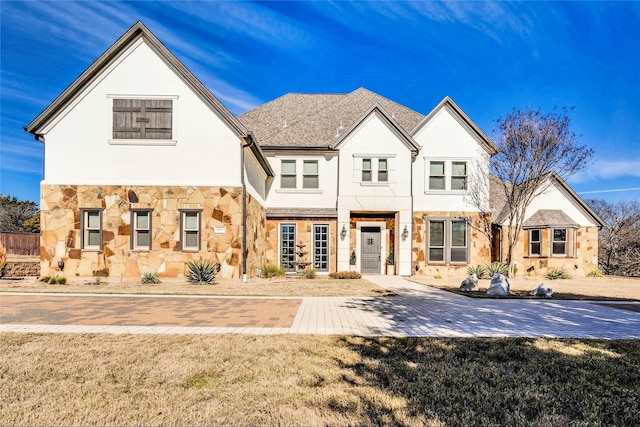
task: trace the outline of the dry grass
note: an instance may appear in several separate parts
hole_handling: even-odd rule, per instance
[[[634,278],[611,276],[550,280],[545,277],[535,276],[530,277],[522,276],[509,280],[512,293],[517,296],[525,296],[536,288],[539,284],[543,282],[554,290],[553,299],[607,299],[640,300],[640,278]],[[412,276],[410,280],[442,289],[453,290],[458,290],[463,277],[457,277],[437,279],[430,276]],[[471,293],[465,293],[465,295],[473,294],[477,296],[485,295],[490,283],[490,279],[481,279],[478,284],[481,292]]]
[[[0,425],[434,425],[640,425],[640,341],[616,341],[523,339],[458,339],[326,337],[310,336],[171,336],[28,334],[0,334]]]
[[[214,285],[193,285],[183,280],[162,278],[163,284],[144,284],[128,281],[121,282],[116,279],[104,279],[100,285],[95,285],[94,278],[70,278],[66,285],[48,285],[31,278],[18,280],[0,280],[0,292],[69,293],[135,294],[201,295],[230,296],[298,296],[302,297],[323,296],[383,296],[391,294],[377,285],[364,279],[339,280],[320,278],[311,279],[295,278],[253,279],[245,284],[240,279],[218,279]]]

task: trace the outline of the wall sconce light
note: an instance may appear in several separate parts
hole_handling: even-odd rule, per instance
[[[344,224],[340,233],[341,240],[344,240],[346,236],[347,232],[345,225]]]
[[[57,263],[58,267],[60,270],[61,271],[65,270],[64,269],[65,264],[63,260],[59,260]]]
[[[404,241],[408,238],[409,232],[407,227],[406,224],[402,233],[402,240]]]

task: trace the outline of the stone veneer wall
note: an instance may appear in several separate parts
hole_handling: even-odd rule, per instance
[[[42,275],[52,275],[59,271],[57,264],[60,259],[65,260],[64,275],[69,276],[89,276],[98,275],[109,276],[140,277],[143,272],[154,272],[161,277],[184,277],[186,262],[190,260],[210,260],[221,264],[220,278],[237,278],[241,276],[242,234],[242,189],[238,187],[154,186],[51,185],[41,185],[41,241],[40,254]],[[82,208],[102,208],[103,251],[81,250],[81,212]],[[180,251],[180,209],[201,209],[201,251]],[[150,251],[131,250],[131,209],[152,209],[152,247]],[[253,254],[252,263],[262,256],[259,240],[261,226],[264,222],[264,208],[251,197],[247,206],[248,215],[247,222],[253,236],[249,252]],[[214,227],[224,228],[224,233],[214,233]]]
[[[576,232],[576,251],[575,256],[537,256],[531,257],[527,256],[528,250],[528,232],[524,229],[518,237],[518,241],[513,250],[513,259],[519,264],[518,275],[524,274],[533,265],[533,275],[545,275],[552,269],[563,269],[571,275],[583,277],[592,270],[598,268],[598,227],[581,227]],[[542,253],[549,253],[551,242],[551,228],[543,228],[541,231]],[[503,254],[502,259],[506,261],[508,252],[508,245],[507,228],[505,227],[502,234],[503,238],[502,250]],[[568,245],[573,245],[573,241],[569,240]]]
[[[265,208],[254,198],[249,194],[247,194],[247,275],[250,277],[255,277],[264,263],[266,259],[267,239],[266,212]]]
[[[315,224],[329,224],[329,247],[330,251],[329,258],[329,272],[337,272],[337,253],[336,244],[338,236],[337,227],[337,220],[334,218],[279,218],[275,219],[267,219],[267,229],[266,250],[265,263],[280,266],[279,259],[279,224],[296,224],[296,244],[306,244],[305,251],[308,252],[304,259],[306,261],[311,262],[313,254],[313,243],[312,226]]]
[[[413,213],[412,260],[412,272],[416,275],[439,275],[443,277],[454,276],[466,276],[468,265],[488,265],[491,261],[490,243],[488,237],[481,231],[483,228],[481,215],[477,212],[421,212]],[[467,217],[471,218],[470,241],[468,242],[470,246],[470,264],[460,265],[436,264],[429,264],[426,262],[427,228],[427,223],[424,217],[431,217],[446,218]]]

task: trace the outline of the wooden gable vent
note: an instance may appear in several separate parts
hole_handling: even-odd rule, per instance
[[[152,99],[113,99],[113,139],[158,139],[163,140],[172,139],[172,100]]]

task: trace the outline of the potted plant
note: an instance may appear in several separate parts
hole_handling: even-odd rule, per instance
[[[349,262],[350,265],[349,270],[352,271],[357,271],[356,263],[357,261],[357,257],[354,249],[352,251]]]
[[[394,252],[390,251],[387,257],[387,271],[386,269],[387,275],[395,275],[395,265]]]

